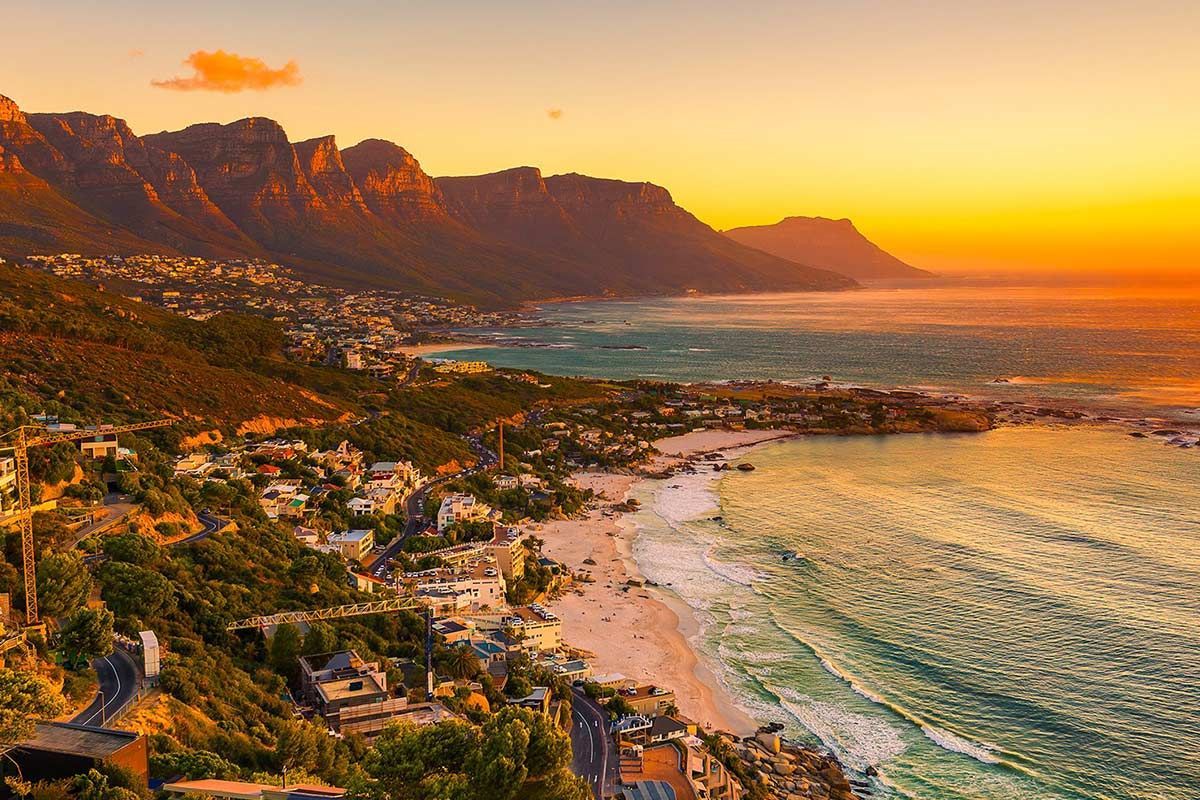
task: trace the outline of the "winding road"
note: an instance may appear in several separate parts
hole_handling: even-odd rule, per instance
[[[111,714],[120,710],[132,699],[138,690],[140,679],[140,673],[134,658],[122,649],[116,649],[111,655],[93,660],[92,665],[97,674],[99,683],[99,691],[91,703],[71,720],[72,723],[106,728],[110,720]]]

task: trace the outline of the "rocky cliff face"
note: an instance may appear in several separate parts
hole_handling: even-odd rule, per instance
[[[341,152],[337,147],[333,136],[324,136],[298,143],[295,149],[302,171],[324,206],[334,209],[350,209],[366,211],[366,206],[357,186],[345,166]]]
[[[449,217],[441,191],[409,152],[394,143],[378,139],[368,139],[341,152],[342,158],[369,209],[379,216],[397,223],[409,224],[430,221],[445,222]]]
[[[225,125],[208,123],[194,125],[180,131],[155,134],[144,137],[145,141],[161,149],[179,154],[193,169],[201,186],[216,205],[243,230],[252,236],[261,235],[272,241],[278,224],[294,225],[301,222],[307,213],[322,209],[324,205],[302,170],[295,150],[279,124],[266,118],[249,118]]]
[[[622,293],[676,292],[691,289],[706,291],[743,291],[751,289],[823,289],[851,287],[853,281],[819,270],[815,270],[733,243],[674,203],[667,189],[648,183],[600,179],[574,174],[543,178],[536,168],[524,167],[487,175],[436,179],[446,197],[451,213],[465,224],[504,241],[550,253],[574,263],[588,279],[579,285],[601,285],[603,292]]]
[[[726,235],[741,243],[781,257],[810,264],[858,279],[872,280],[889,279],[930,278],[930,273],[907,264],[883,250],[863,236],[849,219],[836,220],[819,217],[789,217],[773,225],[743,227],[725,231]]]
[[[227,124],[210,123],[139,137],[119,118],[80,112],[26,115],[9,98],[0,97],[0,192],[0,256],[70,249],[88,253],[179,252],[208,256],[273,257],[320,281],[352,286],[400,288],[500,305],[516,300],[559,296],[766,289],[843,288],[853,282],[742,246],[712,230],[676,204],[663,187],[569,175],[544,179],[535,167],[523,167],[488,175],[433,180],[407,150],[393,143],[371,138],[341,152],[332,135],[292,144],[280,124],[258,116]]]

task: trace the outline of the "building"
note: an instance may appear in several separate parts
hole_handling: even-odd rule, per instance
[[[491,517],[493,513],[492,509],[469,494],[453,494],[445,497],[442,502],[437,515],[437,528],[440,533],[457,523],[483,520]]]
[[[478,631],[491,632],[510,630],[523,648],[540,652],[556,652],[562,649],[562,624],[560,619],[552,612],[537,604],[532,604],[527,607],[516,607],[505,613],[471,615]]]
[[[552,690],[548,687],[534,687],[530,693],[525,697],[517,699],[509,699],[508,704],[530,709],[545,714],[549,713],[552,696]]]
[[[344,559],[360,561],[371,552],[375,545],[375,536],[373,530],[365,529],[358,529],[339,533],[330,534],[326,540],[329,545],[336,548]]]
[[[528,553],[524,543],[528,536],[515,527],[509,526],[497,526],[494,531],[493,539],[484,546],[484,553],[493,560],[508,581],[517,581],[524,575],[526,558]]]
[[[629,705],[635,713],[651,718],[665,713],[675,702],[675,696],[673,691],[650,685],[639,685],[635,687],[618,689],[618,693]]]
[[[98,433],[96,435],[79,441],[80,450],[86,456],[96,460],[117,456],[119,447],[116,433]]]
[[[16,467],[15,458],[7,456],[0,456],[0,517],[7,515],[15,509],[16,503]]]
[[[453,611],[476,611],[499,608],[504,606],[507,586],[504,576],[492,559],[484,558],[460,567],[446,567],[405,574],[397,578],[397,592],[410,591],[416,594],[439,598],[437,605],[443,605]]]
[[[149,773],[147,739],[139,733],[57,722],[37,722],[33,736],[13,747],[7,754],[16,764],[25,780],[32,782],[68,778],[109,765],[121,767],[135,775],[142,785],[146,787]]]
[[[208,798],[212,800],[338,800],[346,796],[346,790],[338,787],[303,784],[297,784],[283,788],[270,785],[237,781],[205,779],[179,781],[163,784],[162,790],[170,794],[189,797]]]

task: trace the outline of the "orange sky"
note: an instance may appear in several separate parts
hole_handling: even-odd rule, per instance
[[[0,90],[29,110],[85,110],[122,116],[140,133],[255,115],[277,118],[296,140],[333,132],[344,146],[373,135],[392,139],[413,151],[432,174],[469,174],[521,164],[664,184],[680,203],[717,228],[770,222],[794,214],[852,217],[864,232],[903,259],[934,270],[1200,272],[1200,46],[1200,4],[1193,2],[824,2],[508,2],[213,2],[186,5],[138,0],[99,4],[68,0],[43,9],[29,3],[7,12],[6,65]],[[217,62],[211,70],[191,55],[200,51]]]

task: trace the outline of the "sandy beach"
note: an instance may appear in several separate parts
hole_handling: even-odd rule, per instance
[[[452,351],[479,349],[489,347],[488,344],[477,342],[455,342],[444,342],[404,346],[399,349],[406,355],[412,357],[422,357]]]
[[[562,619],[564,640],[595,655],[589,659],[595,673],[616,673],[674,690],[679,712],[706,727],[729,731],[741,735],[753,733],[759,724],[739,709],[728,697],[711,671],[698,660],[688,641],[698,628],[690,609],[671,594],[656,587],[627,587],[629,579],[642,580],[631,552],[636,528],[609,507],[626,499],[640,476],[589,472],[575,475],[576,482],[603,498],[586,519],[554,521],[536,534],[545,541],[543,552],[577,572],[589,574],[594,582],[576,584],[551,605]],[[747,446],[790,435],[779,431],[701,431],[654,442],[662,454],[650,468],[659,471],[696,454]]]

